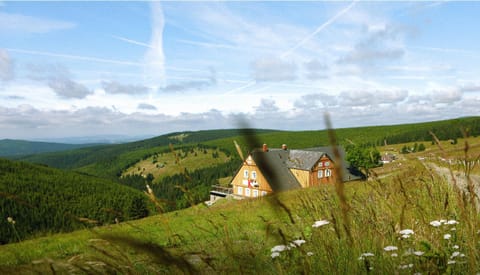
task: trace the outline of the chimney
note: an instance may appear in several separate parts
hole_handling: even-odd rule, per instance
[[[263,144],[263,149],[262,147],[263,151],[263,152],[267,152],[268,150],[267,144]]]
[[[282,148],[283,150],[287,150],[287,145],[286,144],[282,144]]]

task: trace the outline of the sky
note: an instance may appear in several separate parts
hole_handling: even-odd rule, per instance
[[[438,120],[478,115],[480,103],[480,36],[477,31],[480,24],[480,2],[454,2],[310,1],[306,2],[264,1],[249,2],[227,1],[166,1],[74,2],[64,1],[44,2],[0,1],[0,138],[33,139],[105,135],[147,136],[182,131],[239,127],[244,121],[249,127],[288,130],[325,129],[324,113],[328,113],[335,128],[396,124]]]

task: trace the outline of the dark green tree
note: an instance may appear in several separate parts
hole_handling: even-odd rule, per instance
[[[376,167],[380,166],[380,162],[381,156],[379,151],[374,147],[370,147],[354,145],[350,145],[346,147],[347,155],[347,161],[352,165],[356,167],[366,174],[367,179],[370,173],[370,169]]]
[[[425,151],[425,149],[426,149],[424,144],[422,143],[420,143],[417,150],[418,152]]]

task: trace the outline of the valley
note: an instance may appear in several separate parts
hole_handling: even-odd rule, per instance
[[[337,272],[342,265],[341,273],[367,273],[372,266],[379,274],[394,270],[399,272],[470,273],[480,262],[478,242],[475,233],[480,227],[476,203],[461,184],[453,185],[451,173],[458,184],[472,182],[478,187],[480,146],[479,117],[455,120],[420,124],[370,127],[335,130],[340,145],[374,146],[381,156],[395,156],[381,166],[371,169],[369,180],[348,182],[340,190],[333,184],[279,193],[256,199],[240,200],[223,199],[210,206],[204,205],[212,185],[228,185],[242,161],[232,141],[237,141],[243,154],[265,142],[273,147],[287,142],[290,148],[306,148],[328,144],[327,131],[303,131],[299,132],[230,130],[175,133],[143,141],[117,145],[103,145],[71,151],[40,154],[23,158],[23,162],[3,160],[0,172],[0,202],[4,203],[1,225],[6,244],[0,246],[0,272],[67,272],[126,273],[133,270],[140,273],[249,273],[260,268],[268,273],[292,273],[316,271],[323,273]],[[55,220],[46,219],[44,227],[38,228],[42,215],[58,209]],[[427,129],[435,129],[441,139],[439,145],[434,143]],[[469,127],[471,136],[463,139],[461,127]],[[42,197],[56,198],[55,207],[43,201]],[[407,238],[399,233],[407,229],[416,233]],[[455,221],[455,226],[444,224],[438,220]],[[386,247],[396,247],[397,252],[389,252]],[[147,183],[152,191],[145,196]],[[40,211],[35,211],[29,205],[35,205]]]

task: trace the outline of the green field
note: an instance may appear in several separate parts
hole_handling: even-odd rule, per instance
[[[353,182],[346,185],[344,191],[338,191],[331,185],[293,191],[253,200],[235,201],[221,201],[209,208],[202,204],[188,209],[155,216],[136,221],[48,237],[0,247],[1,272],[34,272],[81,272],[87,270],[91,272],[150,273],[251,273],[260,271],[265,274],[291,273],[310,273],[359,274],[372,272],[378,274],[446,273],[471,274],[477,271],[480,257],[477,231],[480,225],[479,215],[469,201],[460,199],[461,195],[448,181],[424,168],[420,161],[412,161],[409,171],[398,176],[364,182]],[[272,248],[285,244],[289,249],[273,254]],[[406,229],[413,230],[413,234],[403,237]],[[312,226],[319,221],[329,222],[317,227]],[[342,193],[347,200],[342,201]]]
[[[122,173],[122,177],[129,175],[137,175],[146,176],[150,174],[155,178],[154,183],[159,181],[166,176],[171,176],[176,174],[183,173],[186,167],[189,171],[194,171],[202,168],[215,166],[222,163],[228,162],[231,159],[223,152],[218,150],[208,149],[203,149],[196,147],[185,152],[180,150],[170,152],[166,152],[154,155],[138,162],[128,168]]]
[[[120,183],[123,190],[135,197],[143,194],[133,189],[145,191],[145,184],[152,183],[153,193],[148,196],[157,206],[157,215],[138,220],[96,227],[85,224],[89,229],[65,234],[52,234],[57,231],[42,232],[46,237],[0,246],[0,273],[185,273],[200,274],[261,272],[267,274],[329,273],[352,274],[367,273],[390,274],[472,274],[477,273],[480,260],[478,231],[480,226],[475,194],[465,190],[477,190],[480,183],[480,117],[417,124],[339,129],[335,130],[339,145],[358,144],[364,146],[375,145],[382,154],[387,152],[396,154],[398,159],[374,170],[369,180],[286,192],[253,200],[220,200],[210,207],[200,202],[207,200],[211,184],[227,184],[241,163],[233,143],[238,142],[244,154],[266,142],[271,147],[280,147],[284,142],[292,149],[329,145],[327,131],[222,130],[175,133],[143,141],[119,145],[98,146],[71,151],[36,155],[24,159],[68,170],[62,171],[46,167],[19,165],[42,173],[42,186],[49,186],[47,178],[54,184],[64,183],[69,189],[48,196],[58,197],[58,203],[48,209],[65,209],[73,200],[64,194],[80,192],[89,196],[93,193],[103,194],[108,205],[119,203],[114,198]],[[34,198],[42,198],[24,187],[32,183],[35,176],[26,180],[20,176],[29,172],[11,172],[15,165],[7,163],[0,171],[0,177],[9,171],[0,197],[21,205],[22,200],[12,199],[22,193],[17,190],[4,191],[9,182],[16,183]],[[6,211],[1,225],[14,241],[16,231],[28,232],[26,220],[16,219],[14,224]],[[128,200],[119,209],[126,213],[145,207],[138,199]],[[109,187],[102,191],[80,190],[82,182],[98,182]],[[87,212],[81,221],[91,221],[90,214],[103,215],[110,221],[114,218],[107,205],[100,211]],[[402,149],[415,147],[415,143],[425,145],[425,151],[401,154]],[[98,211],[97,199],[93,198],[84,204]],[[440,140],[440,146],[432,144],[431,130]],[[414,234],[402,234],[405,229],[413,230]],[[191,206],[187,209],[165,213],[163,212]],[[461,137],[466,133],[470,136],[466,140]]]

